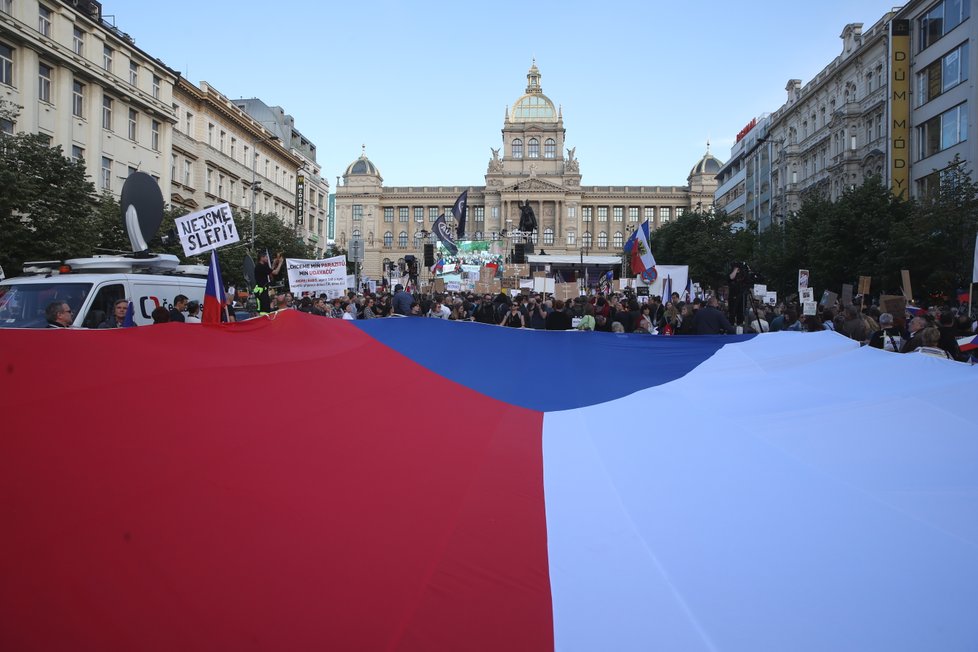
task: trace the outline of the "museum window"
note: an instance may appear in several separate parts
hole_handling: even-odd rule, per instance
[[[389,223],[393,222],[394,215],[394,211],[393,207],[384,207],[384,222]]]
[[[439,209],[436,207],[429,207],[429,222],[434,222],[438,218],[439,214]]]
[[[72,98],[72,115],[79,118],[84,118],[84,97],[85,85],[77,81],[73,81]]]
[[[362,221],[363,215],[363,204],[352,204],[352,219],[354,222],[358,222]]]
[[[391,248],[393,245],[393,233],[390,231],[385,231],[383,238],[384,248]]]
[[[582,209],[582,222],[592,222],[593,208],[589,206],[583,206]]]
[[[639,218],[639,207],[629,207],[629,217],[628,221],[633,223],[638,222]]]
[[[521,139],[517,138],[512,141],[512,155],[514,159],[521,159],[523,156],[523,143]]]
[[[582,236],[582,245],[586,248],[590,248],[592,244],[592,234],[589,232],[585,232]]]
[[[604,206],[599,206],[597,212],[597,222],[608,222],[608,207]]]
[[[599,232],[597,240],[598,244],[598,248],[603,248],[601,249],[607,248],[608,244],[608,236],[606,232],[603,231]]]
[[[566,235],[566,242],[567,246],[576,246],[576,233],[573,231],[568,231]]]
[[[554,245],[554,230],[549,227],[544,230],[543,237],[543,244],[548,245]]]
[[[624,207],[618,206],[613,207],[613,218],[615,222],[623,222],[624,214]]]
[[[969,47],[968,41],[959,46],[934,62],[917,75],[917,107],[922,105],[960,84],[968,79]]]
[[[51,87],[53,71],[52,67],[41,62],[38,67],[39,73],[38,100],[49,103],[51,102]]]
[[[548,139],[544,142],[544,158],[551,159],[556,158],[556,143],[554,139]]]
[[[482,206],[477,206],[472,208],[474,222],[485,222],[485,208]]]
[[[424,219],[424,207],[414,207],[414,221],[417,223],[423,223]]]
[[[400,231],[398,238],[398,246],[401,248],[406,248],[408,243],[408,235],[406,231]]]
[[[676,211],[676,215],[677,219],[681,217],[685,214],[685,208],[683,207],[677,207]]]
[[[918,52],[925,49],[970,17],[970,0],[943,0],[918,19]]]
[[[615,232],[613,239],[613,244],[614,248],[623,248],[624,242],[624,238],[622,232]]]
[[[399,207],[399,222],[404,223],[409,222],[410,213],[408,207]]]
[[[664,224],[669,222],[671,218],[671,209],[668,207],[662,207],[659,209],[660,223]]]
[[[527,149],[527,157],[533,159],[539,158],[539,142],[536,138],[532,138],[528,140]]]
[[[918,152],[918,160],[925,158],[967,140],[967,129],[968,125],[967,104],[963,103],[929,120],[917,128]]]

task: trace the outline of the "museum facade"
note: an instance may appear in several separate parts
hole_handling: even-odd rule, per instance
[[[654,229],[682,215],[687,210],[710,208],[721,163],[707,151],[691,170],[686,186],[585,186],[575,148],[567,148],[562,112],[542,91],[540,71],[534,63],[528,71],[526,91],[506,113],[502,130],[502,145],[492,151],[482,186],[385,186],[379,169],[364,153],[347,167],[335,195],[335,239],[338,246],[349,251],[363,250],[362,275],[381,279],[386,263],[401,261],[410,254],[423,261],[424,244],[434,241],[430,226],[442,213],[451,220],[451,208],[462,191],[469,191],[465,240],[504,240],[506,251],[513,251],[520,242],[526,245],[526,253],[557,255],[620,255],[626,238],[647,218]],[[539,228],[529,239],[518,231],[521,205],[526,201],[533,208]]]

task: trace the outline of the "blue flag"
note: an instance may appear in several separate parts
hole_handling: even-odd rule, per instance
[[[464,237],[465,231],[465,225],[467,213],[467,189],[458,197],[452,209],[452,213],[457,223],[457,237],[460,241]]]
[[[132,327],[136,326],[134,319],[134,305],[132,301],[129,301],[128,303],[126,312],[122,326],[124,328]]]
[[[448,250],[450,255],[457,255],[458,249],[450,229],[447,224],[444,214],[441,214],[432,225],[432,229],[443,246]]]

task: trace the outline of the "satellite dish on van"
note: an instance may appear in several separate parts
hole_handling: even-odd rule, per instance
[[[164,201],[159,185],[150,175],[143,172],[135,172],[126,179],[121,194],[121,205],[123,226],[130,240],[133,251],[137,253],[147,251],[149,247],[147,243],[155,236],[162,222]]]

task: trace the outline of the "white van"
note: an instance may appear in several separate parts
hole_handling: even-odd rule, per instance
[[[182,294],[203,304],[207,272],[207,266],[180,266],[177,257],[167,254],[144,256],[98,256],[87,258],[24,264],[24,275],[0,281],[0,328],[47,328],[45,310],[52,302],[63,301],[71,307],[75,316],[73,327],[96,328],[111,315],[114,303],[120,299],[132,300],[134,307],[134,320],[137,325],[152,324],[152,311],[160,306],[170,309],[176,296]]]

